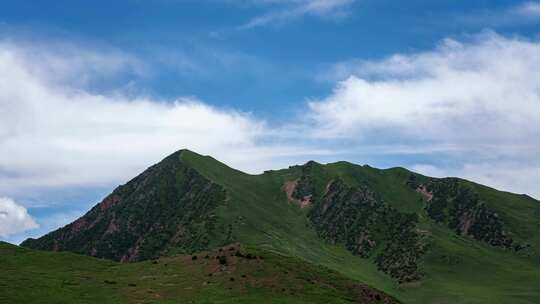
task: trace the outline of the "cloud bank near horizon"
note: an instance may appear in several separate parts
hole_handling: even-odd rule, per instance
[[[87,90],[72,78],[91,76],[97,71],[123,70],[132,62],[122,57],[115,57],[108,54],[75,49],[67,57],[70,61],[57,64],[63,60],[41,46],[40,56],[35,56],[36,48],[32,51],[11,43],[0,45],[0,114],[0,141],[2,148],[0,155],[0,193],[23,191],[33,187],[45,187],[106,184],[121,180],[181,147],[187,147],[204,153],[215,154],[221,151],[228,151],[226,159],[238,164],[244,159],[250,160],[241,152],[249,150],[256,153],[267,154],[266,148],[255,144],[258,138],[267,133],[265,125],[250,114],[231,109],[220,109],[207,104],[193,97],[182,97],[172,100],[162,100],[145,96],[132,96],[121,92],[105,95]],[[80,63],[73,65],[72,61]]]
[[[19,198],[25,193],[51,188],[60,189],[79,186],[113,185],[124,181],[178,148],[188,148],[203,154],[210,154],[232,166],[252,173],[310,159],[360,161],[375,155],[414,160],[399,164],[420,172],[439,176],[456,175],[502,189],[540,197],[537,186],[540,182],[540,143],[534,140],[540,136],[540,42],[533,40],[501,36],[490,31],[462,40],[446,39],[432,50],[408,54],[396,54],[388,58],[367,61],[355,59],[337,64],[325,73],[335,80],[335,89],[326,97],[308,100],[303,113],[296,114],[281,125],[271,124],[256,114],[234,109],[219,108],[189,96],[166,100],[118,89],[104,94],[90,85],[97,79],[115,79],[120,73],[128,78],[145,77],[145,64],[140,59],[113,49],[97,49],[84,45],[65,47],[50,45],[6,41],[0,42],[0,195],[15,198],[21,209],[32,205]],[[31,228],[28,221],[18,227]],[[365,150],[357,153],[359,147]]]
[[[331,72],[334,78],[341,79],[332,94],[322,99],[309,102],[310,115],[315,126],[314,137],[329,138],[359,139],[364,142],[401,143],[407,150],[426,155],[436,151],[440,157],[446,157],[460,164],[456,167],[441,171],[446,175],[458,175],[513,191],[528,193],[540,197],[536,186],[540,181],[540,155],[540,142],[535,139],[540,137],[540,42],[525,39],[504,37],[492,32],[485,32],[463,41],[445,38],[435,50],[409,54],[397,54],[385,59],[374,61],[353,60],[336,64]],[[412,165],[417,168],[428,167]]]

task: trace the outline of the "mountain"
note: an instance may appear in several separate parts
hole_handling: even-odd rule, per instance
[[[187,150],[181,150],[171,155],[114,191],[82,217],[68,225],[37,239],[28,239],[20,245],[33,249],[66,251],[124,262],[134,262],[181,254],[192,254],[236,243],[300,260],[315,266],[323,266],[346,277],[374,287],[406,303],[540,303],[540,291],[537,282],[540,277],[540,202],[527,196],[502,192],[458,178],[432,178],[414,173],[402,168],[380,169],[343,162],[324,165],[311,161],[303,165],[251,175],[232,169],[208,156],[202,156]]]
[[[194,169],[180,160],[181,152],[168,157],[158,164],[151,167],[126,184],[117,188],[100,203],[82,217],[69,225],[37,240],[27,240],[22,245],[26,247],[59,251],[69,251],[119,261],[135,261],[155,258],[171,251],[196,251],[231,242],[221,228],[217,227],[216,208],[225,202],[226,193],[223,187],[207,179]]]

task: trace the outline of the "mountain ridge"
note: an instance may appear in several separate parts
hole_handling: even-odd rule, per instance
[[[451,270],[458,265],[464,273],[490,265],[491,269],[507,269],[503,259],[538,270],[540,263],[538,253],[539,237],[533,233],[540,222],[540,202],[528,197],[499,191],[458,178],[430,178],[399,167],[383,170],[342,161],[328,164],[320,164],[313,161],[279,170],[270,170],[254,176],[231,168],[209,156],[203,156],[185,149],[174,153],[115,190],[120,192],[120,199],[109,196],[95,207],[104,212],[101,219],[111,219],[106,210],[116,210],[116,214],[125,215],[123,224],[115,224],[130,237],[110,237],[111,220],[105,221],[99,233],[81,234],[73,223],[41,238],[23,242],[22,246],[38,249],[65,250],[122,261],[136,261],[183,253],[189,253],[215,248],[235,241],[299,257],[313,264],[320,264],[381,289],[405,301],[416,297],[413,290],[428,298],[447,293],[450,300],[454,291],[443,291],[442,278],[456,279]],[[75,241],[64,240],[65,230],[69,226],[72,232]],[[94,244],[94,248],[76,247],[77,243]],[[126,239],[132,241],[124,248],[117,247]],[[135,205],[146,211],[137,217]],[[130,222],[141,229],[129,232]],[[471,261],[481,255],[488,256],[470,265]],[[429,287],[402,288],[419,284]],[[433,292],[431,288],[439,288],[439,294]]]

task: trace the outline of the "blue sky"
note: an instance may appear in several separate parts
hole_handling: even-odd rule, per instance
[[[492,15],[501,14],[521,4],[515,1],[408,1],[406,6],[395,1],[334,1],[344,4],[327,13],[309,14],[277,20],[249,29],[237,29],[258,17],[299,7],[292,1],[232,1],[98,1],[67,1],[15,1],[2,5],[3,34],[30,40],[37,39],[69,41],[85,44],[94,44],[117,48],[138,56],[154,69],[152,76],[137,80],[141,90],[163,97],[194,95],[212,104],[237,107],[271,116],[275,115],[275,103],[295,104],[302,103],[307,97],[324,95],[332,88],[332,83],[316,81],[316,75],[328,66],[340,61],[357,58],[368,59],[383,58],[395,53],[412,53],[431,48],[442,39],[476,33],[487,28],[496,29],[500,34],[534,36],[538,23],[521,24],[520,19],[514,24],[490,19]]]
[[[540,1],[416,1],[332,0],[66,1],[13,1],[0,4],[0,84],[0,166],[0,239],[16,243],[29,236],[37,236],[65,224],[85,212],[112,189],[171,152],[183,147],[214,156],[230,165],[252,173],[315,159],[322,162],[345,160],[381,167],[402,166],[434,176],[458,175],[505,190],[539,196],[540,170],[539,144],[533,139],[540,138]]]

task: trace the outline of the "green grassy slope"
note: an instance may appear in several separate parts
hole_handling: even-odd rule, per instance
[[[531,245],[530,255],[536,258],[536,261],[540,263],[540,202],[526,195],[520,195],[496,190],[489,187],[466,181],[463,181],[463,183],[470,185],[483,197],[488,205],[496,210],[504,221],[508,223],[514,233],[514,237],[520,241]]]
[[[426,202],[419,193],[407,186],[407,180],[411,173],[404,169],[398,168],[380,170],[366,166],[359,166],[344,162],[314,166],[316,188],[323,190],[330,181],[339,177],[351,186],[367,185],[398,211],[419,214],[419,227],[430,236],[430,248],[419,266],[424,275],[423,279],[417,282],[400,285],[387,275],[377,270],[371,260],[352,255],[341,244],[332,245],[318,238],[314,227],[306,216],[307,211],[289,202],[283,188],[284,183],[299,178],[303,172],[299,166],[277,171],[269,171],[259,175],[249,175],[230,168],[209,157],[187,152],[182,154],[182,159],[208,178],[224,187],[228,194],[226,204],[217,210],[224,225],[230,225],[234,238],[242,242],[300,257],[309,262],[326,266],[350,277],[367,283],[391,294],[406,303],[540,303],[540,268],[538,251],[540,230],[540,203],[527,197],[506,193],[464,181],[462,183],[472,185],[486,204],[500,215],[515,240],[524,241],[531,245],[529,251],[516,253],[506,249],[500,249],[455,233],[443,224],[436,223],[428,217],[425,210]]]
[[[204,303],[397,303],[394,299],[326,268],[315,267],[298,259],[252,248],[245,249],[236,244],[213,251],[200,253],[196,256],[182,255],[141,262],[124,264],[69,253],[47,252],[27,249],[0,242],[0,303]]]

